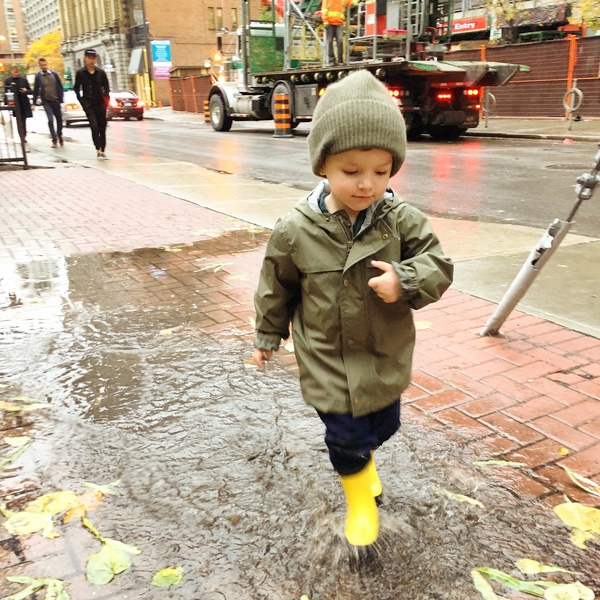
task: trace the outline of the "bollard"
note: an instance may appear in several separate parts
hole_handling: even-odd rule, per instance
[[[204,100],[203,106],[204,112],[204,122],[206,123],[210,123],[211,119],[210,118],[210,113],[209,100]]]
[[[289,95],[286,93],[279,93],[274,95],[274,114],[275,128],[273,137],[279,138],[282,137],[293,137],[291,131],[291,119],[289,103]]]

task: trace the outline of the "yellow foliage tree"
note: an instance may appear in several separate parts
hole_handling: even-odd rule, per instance
[[[581,24],[589,28],[600,29],[600,0],[578,0],[573,5],[573,16],[568,19],[571,24]]]
[[[57,71],[62,78],[64,74],[64,60],[60,50],[62,39],[62,34],[60,30],[56,30],[42,36],[42,37],[33,41],[24,57],[23,61],[27,67],[29,72],[38,72],[38,59],[42,57],[47,59],[49,69]]]
[[[521,0],[489,0],[487,6],[488,11],[495,15],[497,26],[503,29],[503,38],[505,42],[512,43],[516,42],[517,27],[516,20],[520,12],[522,12],[524,4]]]

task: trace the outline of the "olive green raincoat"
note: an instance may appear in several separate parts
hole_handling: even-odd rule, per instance
[[[328,214],[317,212],[305,198],[287,215],[277,222],[268,243],[255,297],[257,337],[255,347],[276,350],[282,339],[288,338],[291,321],[303,397],[308,404],[325,413],[346,413],[358,417],[383,409],[397,399],[409,384],[415,336],[412,309],[418,309],[438,300],[452,282],[453,268],[451,260],[444,256],[440,244],[427,219],[419,210],[401,201],[397,195],[390,193],[378,202],[369,224],[353,239],[351,222],[345,211]],[[395,303],[384,303],[366,283],[370,278],[381,275],[381,271],[371,266],[371,260],[385,261],[394,265],[403,289],[403,296]]]

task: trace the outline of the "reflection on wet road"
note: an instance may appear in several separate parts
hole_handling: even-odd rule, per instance
[[[141,548],[132,569],[117,577],[103,593],[113,592],[116,598],[179,598],[188,600],[295,599],[306,593],[310,599],[461,600],[478,598],[468,573],[476,566],[490,566],[514,573],[515,560],[526,557],[584,572],[581,581],[593,585],[595,554],[572,547],[567,532],[548,507],[527,503],[491,482],[487,474],[465,465],[461,442],[410,423],[377,455],[384,488],[381,537],[370,556],[358,556],[343,541],[344,498],[325,451],[321,421],[302,402],[296,377],[275,363],[263,374],[247,366],[251,352],[252,326],[242,318],[209,334],[200,329],[232,310],[233,298],[215,296],[223,264],[202,264],[203,252],[235,247],[242,254],[261,251],[266,235],[241,231],[173,250],[166,248],[68,258],[55,256],[16,265],[2,276],[2,303],[11,289],[23,303],[0,309],[1,395],[26,394],[51,403],[49,411],[28,417],[38,425],[26,463],[45,485],[37,493],[76,488],[82,480],[103,483],[120,479],[120,495],[107,498],[91,518],[103,534]],[[167,565],[181,565],[186,572],[182,583],[167,592],[150,587],[151,574]],[[486,508],[461,504],[435,493],[436,486],[479,499]],[[75,524],[64,529],[75,540],[82,537]],[[23,566],[23,572],[32,576],[36,564]],[[84,541],[82,552],[88,553],[93,543]],[[553,578],[569,581],[568,575]]]

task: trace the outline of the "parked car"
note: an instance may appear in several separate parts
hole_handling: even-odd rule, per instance
[[[80,105],[74,90],[65,90],[62,108],[62,119],[64,127],[70,127],[72,123],[79,122],[87,122],[87,117],[81,105]]]
[[[107,119],[112,119],[118,117],[123,117],[126,121],[133,117],[142,120],[144,113],[144,102],[132,91],[122,90],[110,92],[110,101],[107,110]]]

